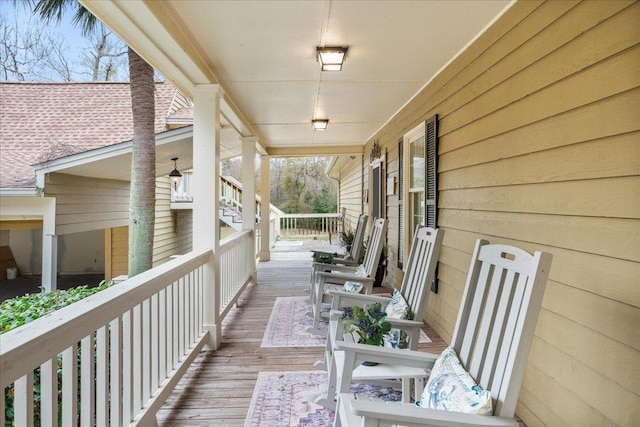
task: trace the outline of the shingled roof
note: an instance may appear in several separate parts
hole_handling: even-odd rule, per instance
[[[130,140],[133,135],[130,89],[129,83],[102,82],[48,83],[2,82],[0,86],[0,170],[0,188],[26,188],[35,187],[35,174],[30,165]],[[158,82],[156,86],[155,117],[155,133],[166,131],[166,119],[172,112],[171,108],[176,90],[171,84]]]

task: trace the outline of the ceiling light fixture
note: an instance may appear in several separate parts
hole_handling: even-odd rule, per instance
[[[320,61],[322,71],[340,71],[344,62],[348,48],[349,47],[317,47],[317,59],[319,63]]]
[[[327,126],[328,126],[329,120],[327,119],[314,119],[313,118],[312,123],[313,130],[326,130]]]
[[[181,183],[182,178],[182,174],[180,172],[177,168],[177,163],[178,157],[170,159],[175,162],[174,163],[174,169],[170,172],[169,176],[171,181],[173,185],[174,191],[177,191],[178,187]]]

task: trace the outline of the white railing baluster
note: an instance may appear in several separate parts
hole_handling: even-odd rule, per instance
[[[190,330],[189,349],[195,341],[196,336],[195,331],[195,310],[191,309],[189,311],[190,321],[190,325],[189,332]],[[193,308],[195,305],[194,295],[195,289],[194,287],[195,283],[194,276],[194,272],[189,272],[189,295],[190,299],[189,303],[189,307]]]
[[[77,375],[77,342],[64,351],[62,355],[62,426],[73,426],[77,425],[77,400],[78,396]]]
[[[179,290],[178,296],[179,316],[178,327],[179,339],[178,356],[179,356],[178,360],[181,360],[185,352],[185,344],[186,340],[185,335],[185,298],[184,285],[185,279],[181,278],[179,281],[178,292]]]
[[[151,317],[150,302],[148,298],[142,304],[142,315],[141,319],[142,333],[142,343],[141,360],[142,372],[141,407],[145,406],[150,397],[151,377],[151,361],[152,357],[151,352]]]
[[[179,291],[179,284],[180,280],[173,283],[173,322],[171,326],[173,331],[173,362],[171,367],[172,371],[174,367],[177,366],[180,358],[179,350],[180,346],[180,336],[179,332],[180,326],[180,314]]]
[[[81,426],[85,427],[90,427],[94,425],[94,419],[95,391],[94,387],[95,369],[94,346],[94,339],[93,334],[81,339],[81,362],[80,379],[81,383],[80,396],[81,400],[80,415]]]
[[[110,411],[110,418],[111,426],[119,426],[121,421],[122,399],[122,382],[121,378],[122,372],[122,339],[121,322],[120,317],[118,317],[109,323],[109,397],[108,403]]]
[[[33,372],[29,372],[14,383],[14,423],[15,427],[29,427],[33,426],[33,408],[34,404],[33,397],[33,391],[34,379]]]
[[[167,345],[168,341],[167,334],[167,301],[166,297],[167,293],[166,288],[160,291],[158,298],[158,346],[159,350],[158,369],[158,376],[160,384],[166,377],[167,373]]]
[[[108,400],[109,388],[109,363],[108,328],[105,326],[98,329],[96,333],[96,395],[96,407],[95,418],[97,426],[104,426],[108,425],[109,411],[109,404]]]
[[[204,302],[204,266],[211,256],[211,250],[198,250],[165,263],[162,268],[150,270],[89,297],[80,304],[72,304],[58,311],[55,316],[36,320],[22,327],[19,334],[10,331],[0,335],[0,388],[14,385],[14,425],[31,427],[34,423],[33,370],[40,368],[41,403],[40,418],[43,425],[57,425],[60,418],[63,426],[126,425],[133,423],[148,423],[207,341],[203,326]],[[226,239],[220,246],[220,283],[216,284],[216,292],[221,298],[221,320],[237,300],[239,295],[249,283],[255,267],[255,249],[251,243],[253,231],[247,230]],[[59,354],[61,359],[62,381],[60,388],[61,406],[58,401],[58,358],[50,356]],[[0,398],[0,414],[4,413],[6,403]]]
[[[149,394],[152,394],[158,388],[159,378],[159,360],[160,356],[159,343],[159,318],[158,295],[153,295],[150,300],[151,310],[151,348],[149,356],[151,361],[151,373]]]
[[[58,378],[57,374],[58,368],[57,356],[41,365],[40,378],[40,385],[41,395],[40,410],[41,426],[52,426],[58,424]],[[0,411],[0,416],[4,417],[4,411]],[[0,398],[0,402],[4,403],[4,398]]]
[[[134,394],[134,389],[133,385],[134,379],[134,342],[133,344],[134,331],[133,310],[129,310],[122,315],[122,351],[123,355],[122,364],[122,425],[128,425],[133,418],[134,412],[133,408]]]
[[[132,314],[133,328],[132,361],[132,370],[131,375],[133,379],[132,404],[132,415],[134,416],[141,410],[142,404],[142,379],[143,375],[142,370],[142,339],[142,308],[140,304],[134,307]]]

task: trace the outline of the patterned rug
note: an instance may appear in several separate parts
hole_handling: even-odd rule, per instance
[[[261,347],[302,347],[325,346],[326,342],[324,337],[312,334],[305,331],[307,327],[312,326],[313,320],[304,314],[310,310],[310,304],[305,301],[307,297],[302,297],[278,297],[275,302],[270,318],[263,337]],[[327,322],[320,322],[320,329],[327,329]]]
[[[332,426],[334,412],[314,403],[315,399],[326,393],[327,379],[327,372],[313,371],[299,371],[295,372],[259,372],[258,377],[244,427],[327,427]],[[401,392],[390,388],[374,386],[365,384],[355,384],[352,388],[353,392],[366,394],[370,396],[390,401],[401,401]]]
[[[306,297],[278,297],[275,302],[271,315],[262,340],[261,347],[304,347],[325,346],[325,338],[304,331],[307,327],[312,326],[312,319],[304,314],[310,310],[309,303],[305,301]],[[428,336],[421,330],[419,343],[427,343],[431,342]],[[320,322],[320,329],[326,330],[327,326],[327,322]],[[327,311],[329,306],[325,305]]]

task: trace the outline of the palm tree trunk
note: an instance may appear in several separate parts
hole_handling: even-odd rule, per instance
[[[155,117],[155,90],[153,68],[142,59],[139,55],[129,48],[130,87],[131,91],[134,135],[132,153],[130,194],[129,241],[129,251],[128,274],[131,277],[152,268],[154,224],[155,220],[155,147],[154,121]]]

